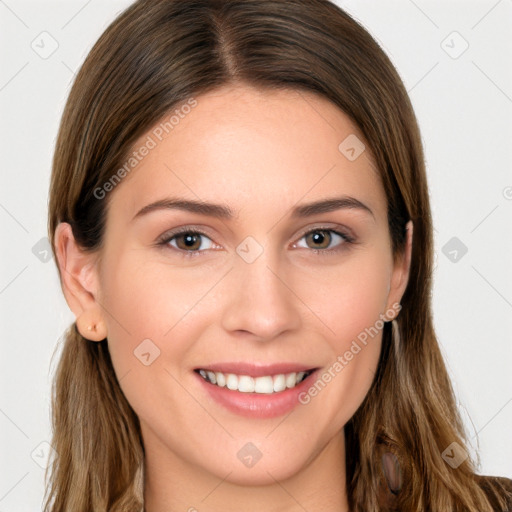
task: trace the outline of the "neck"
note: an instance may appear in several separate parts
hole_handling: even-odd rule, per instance
[[[308,463],[299,471],[285,479],[279,480],[272,476],[272,471],[266,470],[270,477],[267,485],[241,485],[230,480],[230,474],[217,476],[196,465],[191,464],[152,442],[145,449],[145,477],[144,488],[145,512],[176,512],[180,511],[197,512],[240,512],[259,512],[263,510],[270,512],[300,512],[318,510],[325,512],[348,512],[345,477],[345,439],[343,430],[331,439],[319,453],[313,454]]]

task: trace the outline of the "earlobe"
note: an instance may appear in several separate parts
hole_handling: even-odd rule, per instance
[[[76,244],[70,223],[60,223],[57,227],[55,233],[55,250],[61,278],[61,284],[65,298],[76,319],[77,328],[82,336],[93,341],[100,341],[106,338],[106,327],[99,302],[97,297],[99,288],[96,262],[98,258],[97,254],[85,251]]]
[[[99,342],[103,340],[107,337],[107,330],[104,322],[100,320],[96,322],[88,315],[84,313],[77,318],[76,322],[77,328],[80,333],[83,337],[92,341]]]

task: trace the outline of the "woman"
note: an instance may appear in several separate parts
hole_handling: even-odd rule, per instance
[[[512,511],[512,481],[476,475],[432,323],[430,298],[433,251],[431,216],[420,135],[410,101],[392,64],[368,33],[338,7],[325,0],[155,0],[135,2],[105,31],[80,70],[66,106],[56,146],[49,203],[49,231],[65,297],[77,320],[68,331],[56,377],[53,401],[54,457],[46,511],[275,510],[369,511]]]

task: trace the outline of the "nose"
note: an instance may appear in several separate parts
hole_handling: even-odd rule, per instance
[[[222,320],[223,327],[227,332],[236,333],[243,332],[256,338],[261,341],[273,340],[284,332],[296,330],[300,326],[301,318],[299,309],[300,301],[294,293],[292,284],[287,282],[286,275],[278,270],[279,266],[264,254],[252,263],[248,263],[238,257],[233,271],[229,273],[229,281],[225,292],[228,298],[223,311]]]

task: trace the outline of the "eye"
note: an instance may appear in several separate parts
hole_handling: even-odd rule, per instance
[[[341,246],[354,241],[352,237],[346,234],[330,229],[319,228],[310,231],[304,234],[301,240],[305,240],[305,245],[300,242],[296,244],[296,246],[309,249],[313,249],[315,252],[336,251]]]
[[[214,242],[202,231],[186,227],[181,229],[166,233],[156,241],[158,246],[170,246],[181,253],[186,256],[198,256],[203,252],[207,250],[216,248]],[[345,244],[354,243],[354,238],[347,234],[332,229],[322,228],[318,228],[305,233],[297,243],[292,247],[298,247],[312,250],[315,253],[329,254],[341,250]]]
[[[213,248],[213,241],[203,232],[187,229],[179,231],[175,231],[171,233],[167,233],[158,241],[158,245],[170,245],[177,250],[194,253]]]

